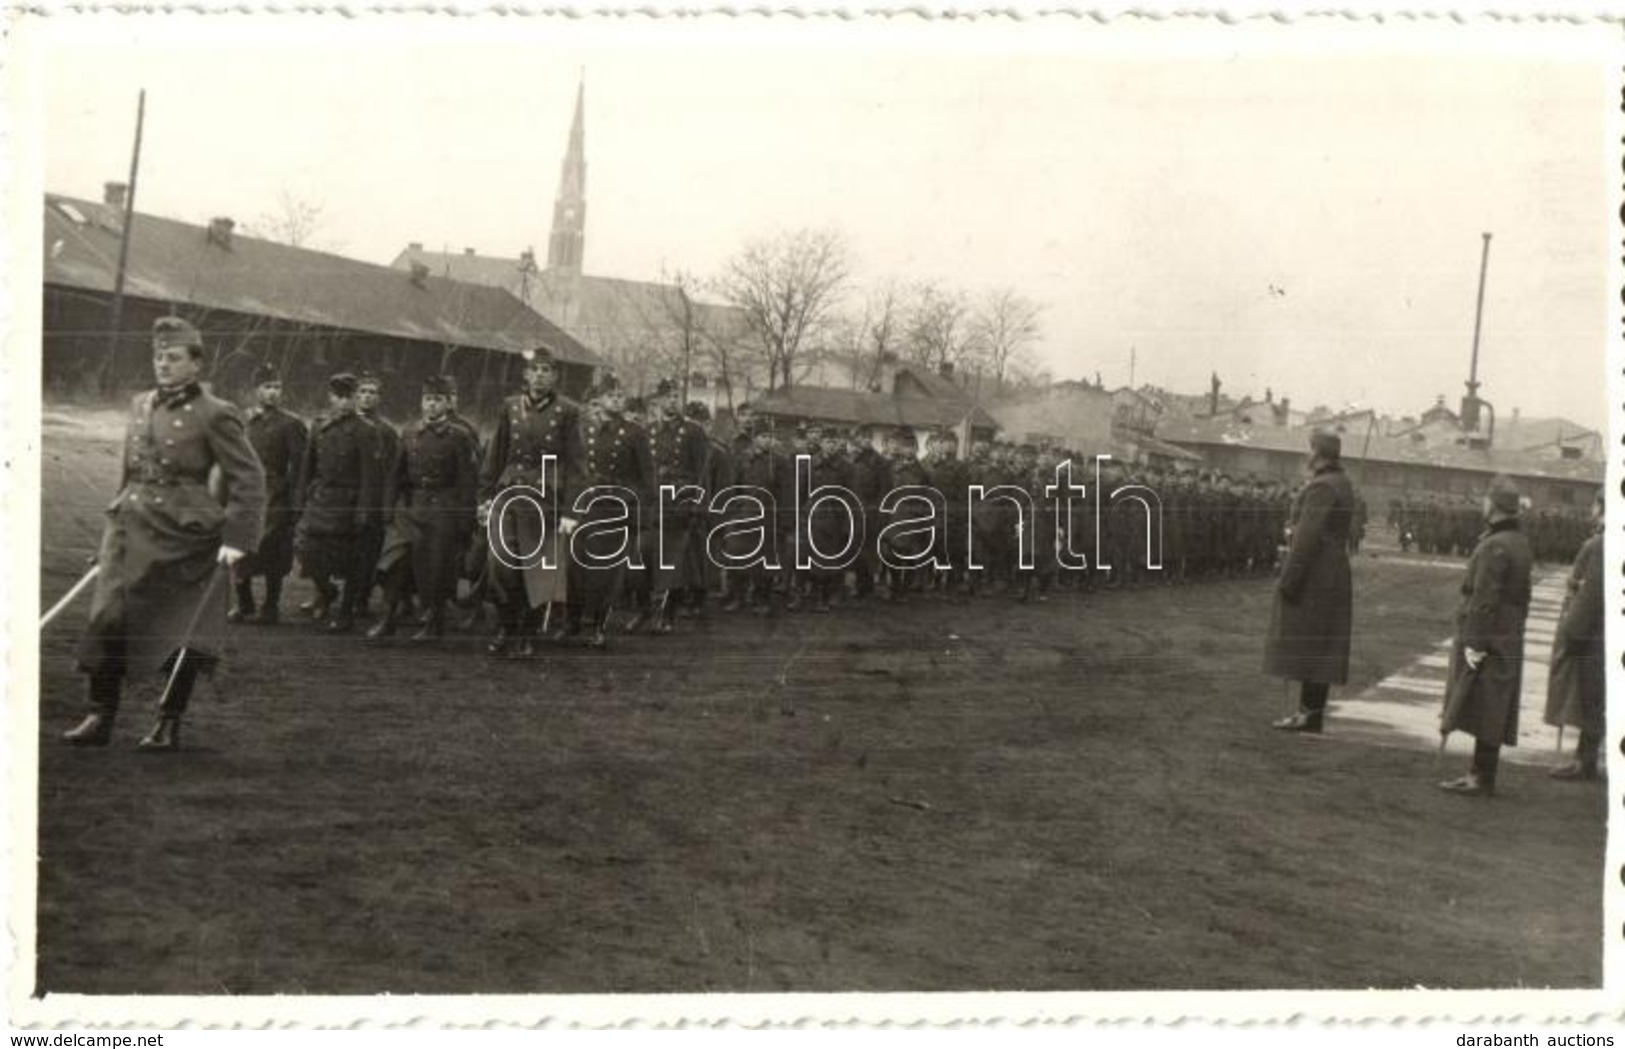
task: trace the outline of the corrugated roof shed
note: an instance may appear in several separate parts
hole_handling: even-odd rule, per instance
[[[544,341],[569,363],[595,367],[604,364],[597,354],[501,288],[429,275],[420,284],[398,269],[232,233],[227,247],[211,239],[209,228],[139,213],[135,215],[124,291],[131,296],[425,342],[517,353]],[[102,203],[48,194],[45,203],[45,283],[110,294],[115,280],[122,214]]]

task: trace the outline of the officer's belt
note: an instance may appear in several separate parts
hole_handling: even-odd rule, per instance
[[[202,488],[207,486],[207,481],[200,479],[184,477],[153,475],[140,475],[133,479],[131,483],[144,486],[171,487],[193,486]]]

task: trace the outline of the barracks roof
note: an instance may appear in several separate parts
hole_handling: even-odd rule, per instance
[[[545,309],[548,303],[569,299],[572,312],[567,324],[587,337],[609,342],[599,333],[602,329],[647,327],[671,322],[673,284],[581,274],[566,275],[543,269],[531,269],[527,275],[522,258],[475,254],[471,251],[457,252],[426,251],[415,244],[400,252],[391,265],[405,271],[414,261],[429,267],[431,273],[457,280],[505,288],[517,294],[528,285]],[[690,298],[700,326],[717,333],[740,333],[747,324],[744,312],[735,307],[705,300],[703,296]]]
[[[757,413],[834,421],[856,426],[903,426],[932,429],[958,427],[970,413],[974,429],[998,429],[999,423],[983,409],[965,400],[873,392],[807,385],[795,385],[752,399],[751,406]]]
[[[1552,458],[1506,448],[1476,449],[1451,443],[1419,441],[1372,432],[1366,449],[1367,423],[1357,420],[1348,422],[1342,435],[1344,459],[1384,463],[1409,464],[1470,471],[1599,483],[1604,480],[1604,466],[1601,462]],[[1313,427],[1277,427],[1248,425],[1225,419],[1162,419],[1157,428],[1156,437],[1186,447],[1224,446],[1306,454]]]
[[[232,233],[227,247],[211,238],[209,228],[136,212],[134,218],[124,290],[132,296],[432,343],[517,353],[544,341],[566,362],[595,367],[604,363],[595,353],[503,289],[429,275],[418,284],[402,271],[340,256]],[[45,284],[111,294],[115,278],[122,216],[118,209],[96,202],[47,193],[45,200]]]

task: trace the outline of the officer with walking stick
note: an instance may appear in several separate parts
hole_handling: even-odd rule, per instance
[[[78,664],[89,676],[88,714],[63,737],[72,746],[104,746],[110,741],[124,677],[131,672],[159,672],[168,676],[155,726],[138,744],[145,751],[170,751],[178,748],[180,723],[198,674],[210,672],[219,659],[229,589],[220,578],[261,541],[265,495],[264,474],[237,409],[199,386],[203,349],[201,333],[189,322],[173,317],[157,320],[152,334],[156,388],[135,396],[126,433],[120,489],[111,506],[99,549],[95,596],[85,637],[78,650]],[[209,482],[215,469],[222,483],[219,496]]]

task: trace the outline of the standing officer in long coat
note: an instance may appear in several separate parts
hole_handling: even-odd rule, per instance
[[[1516,746],[1521,695],[1525,621],[1531,594],[1532,550],[1519,525],[1520,493],[1506,477],[1495,477],[1482,507],[1487,524],[1469,558],[1459,604],[1440,731],[1443,737],[1459,729],[1477,740],[1470,769],[1464,776],[1438,784],[1443,790],[1470,795],[1493,794],[1501,746]]]
[[[444,636],[446,602],[455,596],[457,576],[475,518],[475,500],[479,470],[475,445],[465,430],[449,421],[450,385],[443,376],[433,375],[424,380],[421,403],[422,419],[404,429],[385,487],[385,524],[403,554],[385,575],[385,615],[367,636],[374,638],[392,635],[408,578],[424,608],[423,626],[412,640],[427,641]]]
[[[1348,554],[1348,536],[1354,510],[1355,492],[1340,463],[1341,440],[1335,433],[1316,432],[1310,439],[1309,479],[1300,493],[1290,544],[1276,588],[1265,649],[1264,670],[1269,674],[1300,682],[1299,711],[1272,724],[1282,731],[1321,733],[1330,685],[1346,683],[1352,625],[1352,586]]]
[[[168,673],[157,723],[139,745],[145,751],[169,751],[179,746],[179,726],[198,674],[211,670],[220,656],[228,592],[217,577],[259,545],[263,525],[264,477],[236,407],[206,392],[198,383],[203,347],[201,333],[185,320],[164,317],[153,326],[155,389],[135,396],[125,440],[120,490],[109,507],[98,556],[99,576],[86,634],[78,650],[78,664],[89,676],[89,712],[63,739],[74,746],[102,746],[109,742],[125,676],[132,671]],[[210,476],[217,468],[223,496],[211,491]]]
[[[608,617],[619,602],[628,569],[623,557],[637,560],[645,508],[654,495],[654,471],[647,432],[625,413],[625,398],[616,377],[607,375],[590,393],[583,419],[584,445],[582,491],[596,486],[631,493],[638,502],[624,509],[633,517],[621,523],[625,530],[612,529],[586,531],[588,524],[612,524],[624,511],[618,500],[604,498],[585,508],[581,515],[582,529],[571,541],[570,621],[567,634],[580,634],[584,622],[591,625],[585,644],[591,648],[605,648]]]
[[[236,586],[236,606],[227,618],[270,625],[278,622],[283,581],[293,568],[293,540],[299,513],[299,479],[307,438],[306,423],[281,407],[283,389],[280,374],[268,363],[261,365],[255,374],[257,406],[249,411],[246,427],[247,437],[264,469],[266,492],[264,535],[257,548],[234,567],[233,575]],[[263,575],[265,581],[265,599],[256,616],[252,579]]]
[[[497,540],[515,556],[505,565],[494,549],[490,550],[486,576],[499,611],[499,628],[486,650],[492,655],[533,655],[535,634],[548,604],[567,602],[567,538],[577,522],[570,510],[582,476],[582,439],[578,404],[557,391],[557,368],[551,350],[543,344],[526,353],[522,391],[506,400],[483,460],[480,479],[481,519],[497,511]],[[495,498],[508,489],[529,489],[524,498],[493,506]],[[550,555],[524,567],[514,567],[514,560],[528,559],[545,547]]]
[[[1547,724],[1576,727],[1580,733],[1574,761],[1550,771],[1553,778],[1568,780],[1594,780],[1598,777],[1600,748],[1605,737],[1606,671],[1604,585],[1603,492],[1599,491],[1591,509],[1593,533],[1581,546],[1575,558],[1567,586],[1567,592],[1554,637],[1545,716]]]
[[[670,634],[679,603],[696,600],[705,585],[704,560],[705,505],[668,499],[653,538],[645,537],[645,543],[654,542],[651,558],[654,581],[652,590],[656,619],[653,630]],[[704,487],[711,448],[702,425],[684,415],[677,381],[666,379],[659,382],[650,406],[659,417],[650,434],[657,489],[657,512],[659,488]],[[661,563],[660,549],[663,542],[665,564]]]
[[[382,483],[385,466],[377,429],[356,414],[357,379],[348,373],[339,373],[329,378],[329,412],[313,425],[301,472],[302,510],[294,542],[305,573],[318,590],[311,609],[314,619],[325,620],[324,628],[331,633],[349,632],[370,588],[378,553],[374,549],[370,560],[365,556],[382,510]]]

